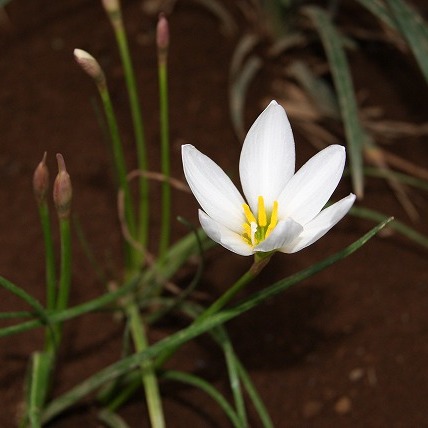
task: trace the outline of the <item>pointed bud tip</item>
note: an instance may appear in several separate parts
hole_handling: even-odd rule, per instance
[[[46,165],[47,152],[45,151],[42,159],[36,168],[33,175],[33,189],[35,197],[39,205],[45,201],[47,191],[49,187],[49,174],[48,169]]]
[[[60,219],[64,219],[69,217],[70,213],[71,202],[72,196],[72,187],[70,177],[67,171],[64,159],[62,155],[58,153],[56,156],[58,165],[58,173],[54,183],[53,196],[57,212]]]
[[[102,0],[102,4],[105,10],[109,13],[115,12],[119,10],[120,8],[120,4],[119,0]]]
[[[105,80],[103,71],[97,60],[93,56],[87,52],[81,49],[76,48],[73,52],[76,61],[85,73],[86,73],[98,83],[104,83]]]
[[[160,12],[157,25],[156,38],[157,45],[158,49],[163,50],[167,50],[169,45],[169,25],[167,20],[164,14]]]

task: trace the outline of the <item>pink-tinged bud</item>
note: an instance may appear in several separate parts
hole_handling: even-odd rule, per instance
[[[42,161],[38,164],[33,175],[33,189],[36,200],[39,205],[45,201],[47,192],[49,187],[49,174],[48,169],[46,165],[46,159],[47,153],[45,152],[43,156]]]
[[[72,195],[72,187],[70,177],[67,172],[63,156],[61,154],[57,154],[58,169],[59,171],[54,183],[53,195],[54,201],[58,215],[60,219],[64,219],[69,218],[70,212],[71,203]]]
[[[101,85],[104,87],[106,84],[105,76],[103,71],[97,60],[91,55],[87,52],[83,50],[79,49],[74,49],[74,55],[75,59],[85,73],[86,73],[95,81],[97,85]]]
[[[169,43],[169,25],[165,15],[161,13],[158,20],[157,27],[156,36],[156,40],[158,51],[159,59],[166,60],[166,56],[168,51]]]

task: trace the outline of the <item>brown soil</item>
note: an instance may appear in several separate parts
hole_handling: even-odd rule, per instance
[[[395,234],[376,237],[354,255],[228,324],[238,353],[266,403],[276,427],[428,427],[426,400],[428,393],[428,288],[427,251]],[[50,171],[55,171],[54,153],[64,154],[74,185],[73,209],[100,264],[107,267],[110,277],[120,277],[120,241],[110,160],[91,101],[97,97],[94,86],[75,64],[71,52],[77,47],[88,50],[99,58],[108,76],[130,163],[135,164],[132,146],[132,132],[122,75],[112,32],[99,2],[86,0],[53,2],[14,0],[7,8],[11,26],[1,34],[0,195],[2,206],[0,213],[0,273],[43,301],[43,246],[31,185],[32,172],[46,149]],[[240,145],[233,133],[228,112],[228,66],[237,39],[222,36],[218,21],[203,8],[190,1],[182,1],[171,16],[170,95],[173,169],[175,177],[182,178],[179,150],[183,141],[192,143],[216,160],[225,169],[236,174]],[[382,104],[392,119],[421,121],[427,118],[426,86],[413,63],[395,53],[393,59],[372,47],[365,55],[353,56],[357,86],[368,90],[371,104]],[[58,395],[120,357],[122,324],[115,322],[109,314],[95,314],[67,323],[53,394]],[[156,60],[153,37],[156,19],[142,14],[139,1],[124,2],[124,10],[141,91],[152,169],[158,170],[159,146]],[[0,426],[14,427],[21,403],[28,355],[42,346],[41,330],[0,340]],[[348,245],[372,227],[372,223],[348,216],[332,233],[308,249],[291,256],[278,255],[248,291],[253,291],[299,270]],[[163,384],[167,422],[169,427],[229,427],[220,410],[199,391]],[[173,361],[174,367],[202,374],[229,396],[222,355],[203,338],[184,347]],[[200,290],[213,298],[248,268],[251,261],[217,248],[212,251]],[[72,305],[98,296],[104,291],[75,236]],[[410,222],[383,180],[368,178],[364,205]],[[266,99],[274,96],[270,85],[276,68],[268,63],[250,89],[246,121],[247,127],[261,110]],[[98,426],[95,403],[86,401],[52,423],[52,427]],[[410,138],[391,146],[390,150],[421,165],[427,165],[426,140]],[[140,396],[121,412],[132,428],[147,424]],[[197,203],[191,195],[175,195],[174,212],[196,221]],[[414,191],[413,196],[423,220],[414,227],[428,235],[426,199]],[[25,309],[21,301],[0,289],[0,311]],[[298,164],[309,158],[315,151],[296,134]],[[154,328],[153,341],[174,330],[173,322]],[[336,197],[350,192],[349,179],[343,179]],[[178,222],[174,227],[174,240],[186,232]],[[157,218],[153,215],[153,236],[156,240]],[[250,426],[260,426],[252,412]],[[157,201],[155,184],[152,199]]]

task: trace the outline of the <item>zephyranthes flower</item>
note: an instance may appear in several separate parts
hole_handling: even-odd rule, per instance
[[[199,217],[202,227],[209,237],[226,248],[238,254],[247,256],[256,253],[278,251],[286,253],[294,253],[312,244],[330,230],[350,209],[355,199],[355,195],[351,194],[327,208],[322,209],[339,183],[345,164],[345,148],[339,145],[332,145],[319,152],[295,173],[295,151],[293,134],[286,113],[280,105],[273,100],[256,120],[246,136],[241,153],[239,166],[240,178],[246,201],[223,170],[209,158],[189,144],[182,146],[182,156],[185,177],[194,195],[202,208],[199,212]]]

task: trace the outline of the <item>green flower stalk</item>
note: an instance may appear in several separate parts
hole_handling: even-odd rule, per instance
[[[57,310],[63,310],[67,308],[71,281],[71,246],[70,223],[70,217],[72,194],[72,187],[70,177],[66,169],[65,162],[61,154],[57,154],[58,169],[59,171],[54,183],[53,196],[55,205],[59,220],[60,226],[61,252],[61,267],[57,300],[56,307]]]
[[[162,211],[161,228],[159,253],[160,257],[164,256],[168,248],[170,240],[171,197],[171,189],[169,181],[170,175],[170,158],[169,135],[168,98],[167,60],[169,44],[169,28],[167,18],[162,14],[160,14],[157,26],[156,38],[158,58],[158,70],[159,88],[160,110],[161,146],[161,167],[164,178],[162,185]]]
[[[47,153],[45,152],[41,161],[36,168],[33,177],[33,190],[37,202],[44,240],[45,252],[46,287],[46,303],[47,309],[53,309],[55,305],[56,291],[56,280],[55,263],[54,250],[52,238],[49,211],[46,197],[49,187],[49,173],[46,164]]]
[[[102,0],[103,6],[107,13],[114,31],[124,71],[131,113],[134,131],[138,160],[138,168],[142,171],[147,171],[148,167],[147,154],[141,110],[135,76],[123,22],[120,4],[120,0]],[[137,237],[143,247],[147,247],[149,222],[149,192],[148,179],[142,174],[139,183],[139,224]]]
[[[111,140],[112,150],[119,187],[123,190],[125,197],[125,217],[128,229],[134,239],[136,230],[135,220],[130,188],[127,178],[127,169],[121,139],[106,80],[104,72],[98,62],[92,55],[85,51],[80,49],[74,49],[74,55],[75,59],[84,72],[90,76],[94,81],[97,87],[103,105]],[[136,253],[132,258],[133,249],[126,243],[126,249],[128,261],[133,265],[138,263]]]

